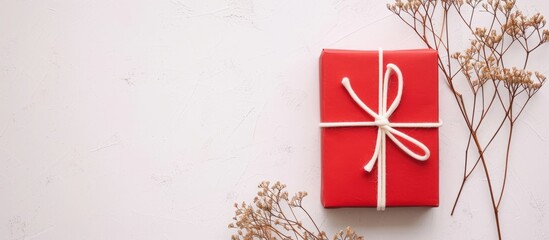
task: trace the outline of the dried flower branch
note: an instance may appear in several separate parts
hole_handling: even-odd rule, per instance
[[[233,223],[229,224],[229,228],[237,229],[237,234],[234,234],[231,239],[236,240],[243,239],[247,240],[258,239],[263,239],[268,240],[277,239],[288,240],[293,239],[297,240],[301,239],[306,240],[328,240],[326,233],[320,229],[311,216],[302,205],[303,199],[307,196],[307,192],[299,192],[290,198],[288,192],[285,190],[286,186],[278,182],[272,185],[267,180],[258,185],[259,190],[252,204],[243,203],[234,205],[236,209]],[[334,236],[333,240],[362,240],[363,238],[359,236],[348,226],[345,231],[340,231]],[[309,224],[304,224],[298,217],[305,215]]]
[[[499,220],[500,205],[506,186],[511,143],[515,124],[530,100],[545,82],[546,77],[538,72],[533,72],[527,69],[531,53],[549,41],[549,30],[545,29],[546,21],[542,15],[538,13],[528,17],[516,8],[516,0],[403,0],[397,0],[392,4],[388,4],[388,9],[394,13],[405,23],[414,30],[427,47],[435,49],[439,52],[438,65],[454,97],[469,131],[469,137],[465,151],[463,179],[452,210],[453,215],[464,186],[472,172],[481,164],[485,174],[494,212],[499,240],[502,238]],[[486,152],[494,140],[498,136],[507,122],[508,128],[502,185],[498,189],[492,184],[490,172],[486,163]],[[454,26],[449,25],[449,15],[454,11],[462,22],[457,25],[465,26],[471,34],[469,47],[463,51],[455,53],[450,41]],[[488,115],[502,113],[495,131],[481,142],[480,130],[487,127],[486,119]],[[471,144],[476,148],[477,158],[473,165],[469,160]],[[477,26],[475,19],[487,20],[487,26]],[[510,49],[519,50],[522,54],[511,53]],[[518,58],[520,65],[511,66],[511,62],[516,63]],[[502,111],[497,111],[497,106]]]

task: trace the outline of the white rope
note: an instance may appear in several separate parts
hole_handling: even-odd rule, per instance
[[[441,121],[434,123],[429,122],[413,123],[393,123],[389,121],[389,118],[399,105],[401,100],[403,85],[403,78],[400,69],[395,65],[391,63],[387,64],[387,69],[383,75],[383,50],[379,49],[379,89],[378,114],[370,109],[356,94],[351,86],[349,78],[345,77],[342,80],[342,84],[356,104],[375,119],[374,121],[358,122],[326,122],[320,123],[320,127],[348,127],[371,126],[377,126],[378,130],[375,148],[372,157],[364,167],[366,171],[371,172],[378,159],[379,160],[378,167],[377,209],[383,211],[386,206],[386,136],[390,138],[396,145],[412,158],[420,161],[424,161],[428,159],[430,155],[430,151],[424,144],[412,137],[400,131],[394,129],[394,127],[405,128],[428,128],[439,127],[442,125]],[[398,84],[397,94],[393,102],[387,110],[388,81],[390,76],[393,71],[397,74]],[[422,156],[415,153],[403,144],[395,135],[408,141],[421,149],[424,153]]]

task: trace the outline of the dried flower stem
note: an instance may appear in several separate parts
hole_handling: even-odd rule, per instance
[[[499,218],[499,208],[504,195],[510,158],[511,146],[515,123],[534,94],[541,88],[546,78],[541,73],[528,71],[527,68],[531,53],[549,40],[549,31],[545,29],[546,20],[538,13],[528,17],[516,8],[516,0],[397,0],[387,7],[393,12],[417,34],[427,47],[435,49],[439,52],[438,65],[448,86],[453,94],[467,127],[469,135],[465,151],[463,178],[451,214],[454,213],[464,187],[469,177],[481,162],[486,177],[499,239],[502,239]],[[502,186],[496,189],[492,182],[485,154],[495,138],[499,135],[507,122],[508,126],[504,165]],[[450,12],[455,12],[465,27],[471,34],[470,46],[463,51],[455,53],[450,44],[450,34],[454,28],[449,23]],[[488,141],[482,145],[478,130],[486,128],[485,120],[490,112],[492,115],[498,105],[504,113],[495,131],[488,137]],[[524,54],[520,67],[509,67],[509,49],[520,49]],[[478,156],[473,166],[469,169],[469,159],[471,144],[475,147]],[[477,26],[474,21],[481,17],[487,18],[489,24],[485,26]],[[495,195],[495,190],[499,190],[499,195]],[[517,55],[512,55],[515,61]],[[458,68],[452,68],[457,63]]]
[[[231,239],[236,240],[244,239],[245,240],[260,239],[271,240],[278,239],[289,240],[293,239],[298,240],[328,240],[326,233],[320,230],[310,214],[302,205],[303,199],[307,196],[307,192],[298,192],[290,199],[285,185],[278,182],[270,186],[270,182],[264,181],[258,187],[260,190],[254,200],[254,205],[244,203],[234,205],[236,209],[233,223],[229,224],[229,228],[233,228],[237,229],[237,234],[232,235]],[[348,226],[345,231],[340,231],[334,235],[334,240],[364,240],[359,236]],[[310,222],[314,227],[314,229],[307,228],[299,219],[297,210],[305,214]]]

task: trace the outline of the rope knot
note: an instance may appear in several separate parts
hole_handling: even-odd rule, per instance
[[[375,125],[379,127],[379,128],[383,128],[384,129],[390,124],[389,120],[385,117],[381,117],[379,118],[374,121]]]

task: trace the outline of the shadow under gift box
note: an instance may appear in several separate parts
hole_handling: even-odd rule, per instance
[[[321,200],[324,207],[377,207],[377,187],[378,161],[371,172],[364,171],[364,167],[374,154],[378,130],[378,126],[345,127],[321,128],[322,183],[321,190]],[[374,121],[374,118],[355,103],[341,82],[344,77],[349,78],[352,87],[358,96],[369,108],[378,114],[379,58],[379,51],[332,50],[324,49],[320,58],[320,96],[321,122],[351,122]],[[438,147],[438,128],[413,128],[393,127],[423,143],[430,151],[430,157],[424,161],[419,161],[409,156],[390,139],[386,137],[386,207],[407,206],[424,206],[437,207],[439,202],[438,165],[439,158]],[[403,77],[403,86],[400,104],[388,119],[392,123],[435,123],[439,121],[438,110],[438,76],[437,51],[429,49],[407,50],[383,51],[383,75],[389,62],[396,65],[401,69]],[[396,96],[398,87],[397,76],[393,73],[389,81],[387,106],[391,105]],[[396,137],[415,153],[424,154],[420,148],[401,138]]]

